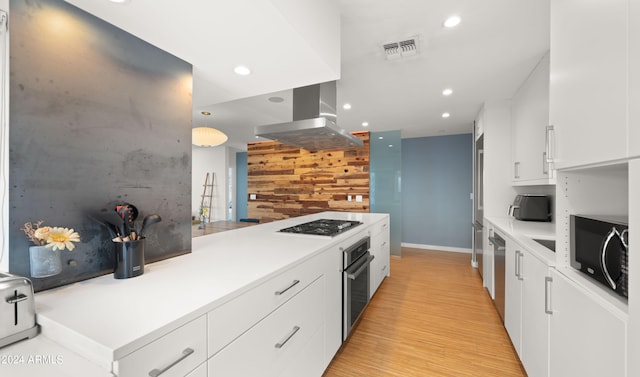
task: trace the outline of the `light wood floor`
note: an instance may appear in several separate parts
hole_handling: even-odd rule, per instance
[[[323,377],[428,376],[460,376],[491,377],[526,376],[513,347],[489,296],[482,286],[481,279],[477,271],[470,266],[470,256],[466,254],[431,251],[403,248],[401,258],[391,258],[391,277],[386,279],[370,303],[355,331],[336,356]]]

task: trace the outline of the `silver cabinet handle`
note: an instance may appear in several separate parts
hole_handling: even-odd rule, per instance
[[[147,374],[151,377],[157,377],[161,375],[194,353],[194,350],[190,348],[187,348],[182,351],[182,353],[181,357],[163,369],[159,370],[160,369],[154,369],[152,370]]]
[[[514,273],[518,280],[522,280],[520,274],[520,252],[521,251],[517,250],[515,252],[515,269],[514,267],[515,272]]]
[[[522,269],[522,261],[524,257],[524,255],[523,253],[519,251],[518,266],[518,279],[522,281],[523,280]]]
[[[282,290],[278,291],[275,292],[275,295],[281,295],[283,294],[296,285],[301,282],[298,280],[294,280],[291,285]]]
[[[488,238],[490,243],[493,245],[494,245],[495,251],[505,251],[506,247],[505,249],[504,243],[497,240],[495,236],[492,236]]]
[[[519,170],[520,162],[514,162],[514,177],[515,179],[519,179],[520,177]]]
[[[292,332],[286,336],[286,338],[280,342],[275,344],[275,348],[277,349],[281,349],[300,329],[300,327],[298,326],[294,326]]]
[[[548,175],[549,173],[549,168],[548,170],[549,164],[547,160],[547,153],[546,151],[542,153],[542,171],[544,175]]]
[[[621,239],[622,239],[618,231],[614,226],[608,233],[602,247],[600,265],[601,263],[601,268],[606,280],[613,290],[615,290],[617,286],[610,274],[607,267],[606,262],[606,258],[607,250],[609,243],[614,236],[616,236]]]
[[[546,163],[552,163],[554,159],[553,153],[552,142],[553,135],[554,131],[554,126],[549,124],[546,128],[545,141]]]
[[[553,283],[553,278],[548,276],[545,276],[545,313],[548,314],[552,315],[554,313],[553,312],[551,308],[551,295],[550,288],[552,281]]]

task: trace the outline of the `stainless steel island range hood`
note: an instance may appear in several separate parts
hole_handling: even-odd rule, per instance
[[[363,141],[336,125],[336,81],[324,83],[293,89],[293,122],[265,125],[255,127],[255,135],[311,151],[326,150],[333,150],[360,147],[364,145]]]

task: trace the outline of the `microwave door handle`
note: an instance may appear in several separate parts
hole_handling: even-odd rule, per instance
[[[608,246],[612,238],[616,235],[620,238],[620,235],[615,227],[612,227],[608,234],[602,247],[601,256],[601,268],[606,279],[608,283],[614,291],[616,288],[616,284],[613,280],[608,270],[606,263],[606,255]]]
[[[628,243],[625,239],[626,236],[628,240],[628,229],[624,229],[620,234],[620,239],[622,243],[626,250],[628,250]]]

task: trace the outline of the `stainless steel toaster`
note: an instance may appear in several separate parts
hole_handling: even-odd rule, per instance
[[[529,221],[552,222],[552,214],[550,196],[546,195],[526,194],[521,194],[516,196],[513,204],[509,206],[509,215],[513,216],[516,220]]]
[[[6,273],[0,273],[0,348],[21,340],[33,337],[37,335],[39,328],[36,322],[35,313],[35,305],[33,287],[31,281],[26,278]]]

